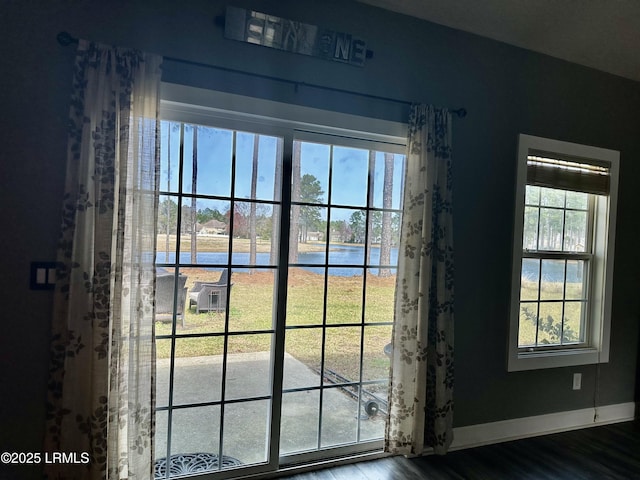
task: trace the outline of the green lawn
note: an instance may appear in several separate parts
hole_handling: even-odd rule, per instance
[[[363,380],[383,379],[388,376],[389,359],[383,353],[384,346],[391,341],[391,325],[367,325],[362,329],[363,277],[330,277],[327,285],[326,328],[323,327],[324,276],[293,268],[289,275],[287,318],[286,352],[314,369],[320,367],[323,334],[325,341],[325,367],[353,380],[358,380],[359,376],[361,334],[365,336],[363,359]],[[239,353],[267,351],[271,348],[272,335],[268,333],[248,334],[242,332],[272,330],[275,288],[272,273],[259,272],[252,275],[248,273],[233,273],[229,310],[228,332],[237,333],[228,337],[228,353]],[[390,322],[393,318],[393,301],[395,277],[381,278],[370,275],[367,280],[365,307],[365,322],[370,323]],[[223,313],[208,312],[196,314],[194,309],[185,313],[185,328],[178,322],[176,334],[212,334],[225,332],[225,317]],[[176,356],[202,356],[223,354],[223,336],[196,337],[176,340]],[[159,339],[157,346],[158,358],[167,358],[170,354],[171,341],[167,339]],[[188,276],[187,287],[191,288],[193,282],[210,274],[200,269],[184,270]],[[156,322],[156,335],[171,335],[171,323]],[[335,327],[339,324],[357,324],[349,327]]]

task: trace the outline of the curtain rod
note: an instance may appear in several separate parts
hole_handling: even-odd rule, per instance
[[[220,70],[231,73],[235,73],[288,84],[293,85],[296,89],[301,86],[323,90],[339,93],[352,95],[374,100],[384,101],[412,106],[415,102],[369,94],[316,84],[301,82],[284,78],[254,73],[236,69],[176,58],[164,56],[165,60],[189,65]],[[78,44],[78,39],[73,37],[67,31],[59,32],[56,38],[59,44],[63,46],[67,46],[73,44]],[[448,110],[460,118],[464,118],[467,114],[467,110],[463,108]]]

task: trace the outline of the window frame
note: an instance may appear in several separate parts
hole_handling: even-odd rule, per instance
[[[539,137],[520,134],[518,144],[516,195],[514,222],[512,280],[508,344],[508,354],[507,371],[516,371],[602,363],[608,362],[609,356],[612,291],[619,166],[620,152],[613,150]],[[592,249],[587,254],[591,255],[587,283],[587,311],[583,313],[586,323],[585,342],[571,345],[551,345],[547,348],[537,346],[533,348],[519,347],[520,300],[522,265],[522,259],[527,258],[523,246],[525,200],[527,181],[527,156],[541,152],[561,157],[577,158],[584,162],[600,165],[605,164],[609,167],[610,177],[609,195],[590,195],[593,212],[592,231],[587,233]],[[572,254],[562,253],[557,258],[569,258]],[[552,251],[549,257],[554,256]]]
[[[521,256],[522,262],[526,259],[537,260],[541,262],[538,268],[539,273],[538,280],[538,297],[534,299],[519,299],[519,304],[521,308],[523,303],[538,304],[538,313],[541,304],[561,303],[563,315],[567,303],[583,303],[585,307],[581,312],[580,324],[584,326],[589,324],[590,313],[588,308],[590,293],[592,266],[594,258],[593,249],[593,239],[595,212],[595,198],[592,194],[587,197],[587,210],[567,207],[567,200],[565,195],[562,207],[542,204],[542,191],[539,191],[538,204],[531,204],[526,202],[526,187],[531,185],[526,184],[524,208],[538,208],[538,227],[536,231],[536,238],[539,244],[541,209],[563,211],[563,244],[566,224],[566,212],[582,212],[586,213],[585,246],[585,251],[564,250],[546,250],[542,248],[529,249],[523,247]],[[562,298],[551,299],[547,298],[541,298],[543,263],[545,261],[565,261],[564,273]],[[584,262],[584,268],[585,273],[582,280],[582,299],[566,297],[567,284],[566,280],[569,261]],[[559,344],[517,346],[519,351],[540,351],[587,347],[591,336],[587,328],[581,328],[580,332],[584,333],[583,340],[565,343],[561,338]],[[559,191],[568,192],[561,189],[553,189]]]

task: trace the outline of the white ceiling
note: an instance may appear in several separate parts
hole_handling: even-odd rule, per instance
[[[640,1],[636,0],[357,0],[364,3],[420,18],[439,24],[472,33],[635,80],[640,82]]]

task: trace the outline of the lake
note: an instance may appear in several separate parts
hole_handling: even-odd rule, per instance
[[[364,247],[357,245],[334,245],[330,247],[328,263],[329,267],[329,275],[340,276],[346,276],[363,275],[365,255]],[[324,273],[324,266],[326,255],[324,251],[316,252],[299,252],[297,265],[306,270],[320,274]],[[225,252],[198,252],[196,259],[196,263],[212,270],[218,270],[227,265],[229,255]],[[231,256],[231,265],[239,265],[246,267],[249,263],[249,253],[240,253],[234,252]],[[156,256],[156,263],[166,264],[175,262],[175,252],[170,252],[168,258],[164,252],[158,252]],[[269,265],[270,253],[256,253],[256,266]],[[380,253],[380,247],[372,247],[369,265],[379,265]],[[191,264],[190,252],[180,252],[180,264]],[[391,264],[396,266],[398,259],[398,253],[397,248],[391,248]],[[370,268],[369,271],[374,274],[378,273],[378,268]],[[240,272],[247,268],[238,268]],[[219,268],[214,267],[220,264]]]
[[[542,271],[542,280],[548,282],[564,282],[564,260],[543,260]],[[584,267],[583,262],[574,260],[567,262],[567,268],[566,277],[567,283],[582,283],[584,276]],[[523,259],[522,272],[522,280],[537,281],[540,274],[539,267],[540,260],[536,259],[527,258]]]

